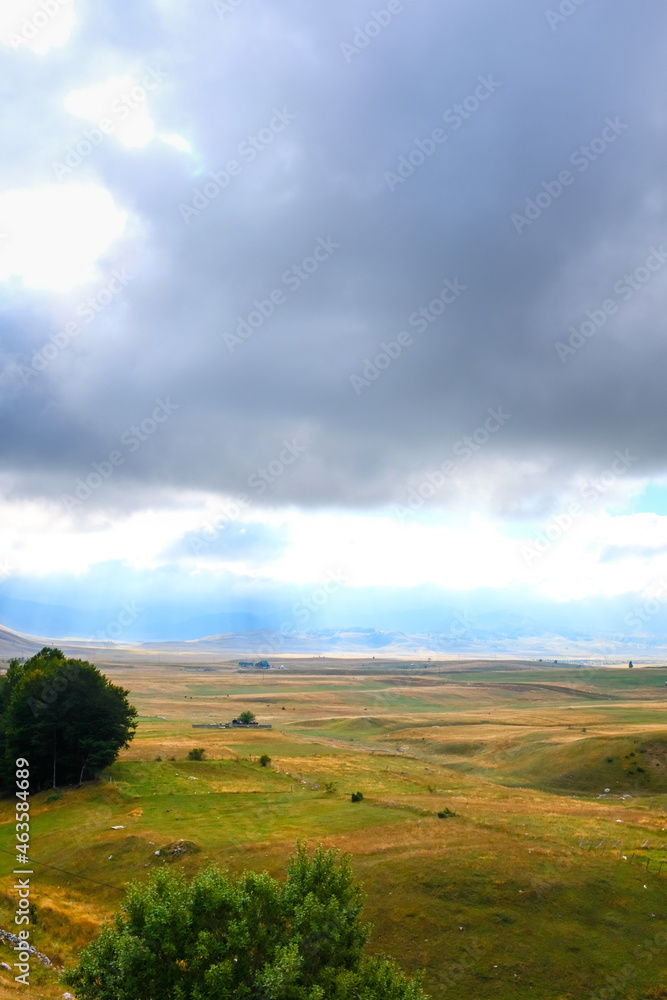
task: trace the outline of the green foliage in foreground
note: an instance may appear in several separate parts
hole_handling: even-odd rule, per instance
[[[6,674],[0,683],[0,788],[5,791],[15,789],[16,758],[27,758],[30,766],[30,787],[35,790],[57,785],[80,783],[86,778],[90,778],[114,762],[120,749],[129,745],[136,727],[136,711],[127,700],[128,691],[114,685],[93,665],[86,661],[67,659],[59,649],[44,647],[40,652],[23,663],[16,659],[11,660]]]
[[[213,868],[202,871],[189,883],[182,874],[160,869],[144,884],[131,884],[122,913],[83,951],[77,967],[62,974],[62,981],[83,1000],[272,1000],[426,1000],[418,982],[409,982],[393,961],[363,955],[371,927],[359,921],[364,897],[360,886],[353,881],[348,857],[319,846],[311,858],[301,844],[289,862],[286,882],[280,883],[266,874],[247,872],[234,879]]]

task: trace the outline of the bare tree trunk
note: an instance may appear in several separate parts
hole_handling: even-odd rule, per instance
[[[83,779],[83,774],[87,761],[88,760],[90,755],[87,755],[82,766],[80,774],[79,787],[81,787]]]

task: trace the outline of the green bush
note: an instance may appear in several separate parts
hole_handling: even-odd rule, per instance
[[[426,1000],[418,981],[409,981],[391,959],[363,955],[371,927],[359,921],[364,900],[361,887],[353,881],[349,858],[319,845],[311,858],[301,843],[289,861],[286,881],[281,883],[264,873],[246,872],[234,878],[213,868],[199,872],[191,882],[181,873],[160,867],[145,883],[131,884],[122,911],[81,954],[77,966],[63,973],[60,980],[82,1000],[325,1000]]]
[[[363,800],[363,795],[362,793],[357,791],[356,793],[352,793],[351,797],[351,801],[354,802],[358,802]]]
[[[193,748],[188,752],[187,759],[191,761],[200,761],[204,759],[205,752],[205,748]]]
[[[271,757],[267,754],[263,754],[259,759],[261,766],[266,767],[271,761]]]
[[[438,812],[438,818],[447,818],[452,817],[457,814],[451,810],[447,806],[443,810]]]

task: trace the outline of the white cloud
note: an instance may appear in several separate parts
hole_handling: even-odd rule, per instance
[[[19,50],[29,50],[38,55],[45,55],[53,48],[59,48],[66,44],[76,22],[73,0],[12,0],[0,6],[0,39],[4,45]]]
[[[155,126],[149,114],[146,102],[149,92],[130,75],[111,77],[104,82],[88,88],[72,91],[64,99],[65,108],[73,115],[91,122],[107,134],[113,134],[128,148],[143,148],[155,137]],[[149,78],[150,90],[157,85],[155,78]],[[151,76],[147,73],[146,80]]]
[[[163,133],[159,135],[160,140],[165,143],[172,146],[182,152],[191,153],[192,149],[191,144],[183,137],[178,134],[165,134]]]
[[[110,193],[102,187],[92,185],[71,184],[9,190],[0,195],[0,232],[4,238],[0,242],[0,281],[7,281],[13,277],[20,278],[25,288],[66,292],[95,278],[95,262],[125,230],[128,215],[116,206]]]
[[[532,587],[535,597],[558,602],[649,593],[656,580],[667,579],[667,517],[653,514],[612,515],[605,511],[593,511],[580,518],[536,560],[528,563],[521,552],[525,541],[510,537],[504,523],[477,516],[443,519],[436,523],[405,523],[384,514],[304,513],[296,510],[270,511],[255,506],[233,517],[237,528],[260,524],[270,529],[288,528],[288,540],[285,552],[267,551],[264,560],[235,555],[215,557],[209,549],[201,556],[187,553],[179,559],[183,587],[190,576],[214,574],[237,576],[271,583],[302,586],[324,580],[330,571],[340,571],[352,588],[409,588],[427,585],[452,591],[471,591],[484,588]],[[117,559],[138,570],[155,570],[174,562],[174,545],[194,531],[204,535],[204,525],[216,524],[224,531],[221,499],[211,495],[185,494],[175,497],[173,507],[146,509],[123,517],[86,510],[85,504],[70,517],[58,504],[0,502],[0,562],[8,574],[35,578],[59,573],[84,575],[99,564]]]

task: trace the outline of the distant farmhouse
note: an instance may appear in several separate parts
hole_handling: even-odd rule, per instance
[[[237,719],[233,719],[231,723],[193,724],[193,728],[213,728],[218,729],[223,728],[246,729],[270,729],[273,727],[269,724],[260,724],[256,722],[249,722],[247,723],[241,722]]]

